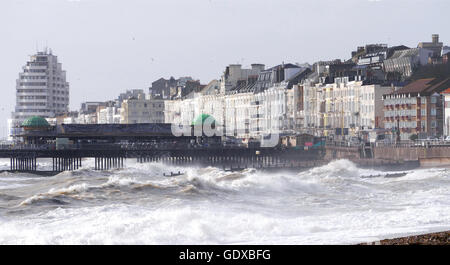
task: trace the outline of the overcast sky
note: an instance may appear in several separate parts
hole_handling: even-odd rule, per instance
[[[370,43],[402,44],[413,47],[420,41],[430,41],[432,33],[438,33],[444,44],[450,45],[450,1],[445,0],[240,0],[52,0],[0,0],[0,27],[2,58],[0,62],[0,84],[2,91],[0,114],[0,137],[6,135],[6,120],[15,106],[15,82],[22,67],[30,55],[47,46],[59,57],[70,83],[70,109],[78,110],[81,102],[113,99],[127,89],[141,88],[147,90],[151,82],[161,77],[191,76],[205,83],[220,76],[226,66],[231,63],[240,63],[247,67],[252,63],[263,63],[268,67],[284,62],[301,63],[338,58],[348,59],[352,50],[359,46]]]

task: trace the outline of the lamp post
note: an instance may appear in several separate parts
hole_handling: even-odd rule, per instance
[[[398,113],[397,116],[397,123],[396,138],[396,145],[398,146],[400,142],[400,127],[399,123],[400,119],[400,115]]]

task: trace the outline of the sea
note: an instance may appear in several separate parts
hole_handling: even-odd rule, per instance
[[[126,160],[126,168],[106,171],[94,171],[94,160],[84,159],[82,169],[49,177],[30,174],[4,172],[0,174],[0,244],[219,244],[355,244],[402,236],[450,230],[450,168],[422,168],[406,171],[402,174],[392,175],[398,171],[362,168],[347,160],[337,160],[323,166],[302,170],[263,171],[253,168],[232,172],[215,167],[177,166],[160,163],[139,163],[134,159]],[[51,170],[51,160],[41,160],[38,170]],[[0,170],[9,169],[9,159],[0,159]],[[177,176],[166,176],[179,171],[182,175]]]

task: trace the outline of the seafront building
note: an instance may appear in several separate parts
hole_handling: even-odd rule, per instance
[[[325,110],[323,114],[324,132],[324,136],[337,135],[345,135],[360,136],[365,132],[375,129],[383,128],[383,116],[382,95],[392,92],[392,88],[381,86],[377,84],[366,84],[362,81],[348,81],[348,78],[340,78],[335,80],[334,84],[324,86],[322,90],[325,96],[324,100],[325,106]]]
[[[410,96],[401,87],[417,77],[412,75],[424,65],[434,64],[423,68],[425,73],[448,62],[448,47],[439,42],[439,35],[433,34],[431,42],[422,42],[412,49],[403,45],[390,47],[385,44],[370,44],[358,47],[349,60],[338,59],[307,64],[282,63],[266,69],[265,65],[256,63],[247,68],[239,64],[231,64],[226,66],[221,76],[205,85],[189,76],[168,79],[160,78],[153,82],[147,93],[142,89],[127,90],[114,100],[103,102],[85,102],[78,113],[69,113],[66,105],[59,101],[68,102],[68,85],[65,81],[65,73],[51,52],[41,52],[31,58],[20,75],[17,91],[18,103],[14,117],[8,123],[11,128],[20,125],[19,118],[27,114],[45,117],[50,124],[105,124],[168,123],[191,125],[196,118],[203,115],[212,116],[225,135],[243,139],[262,139],[273,134],[290,137],[294,135],[306,134],[343,139],[358,137],[366,140],[370,133],[396,130],[397,126],[392,117],[406,109],[401,108],[391,109],[389,102]],[[400,118],[402,140],[416,134],[420,136],[441,135],[445,124],[444,114],[450,118],[450,111],[439,113],[439,104],[433,101],[444,101],[444,97],[450,97],[444,93],[440,96],[440,88],[419,103],[418,107],[429,101],[425,113],[437,113],[435,118],[422,116],[415,121],[422,127],[413,131],[413,122]],[[422,84],[424,90],[421,96],[429,89]]]
[[[384,119],[385,127],[395,139],[399,133],[400,140],[409,140],[414,135],[421,139],[429,137],[439,137],[443,135],[444,110],[442,97],[440,93],[450,87],[450,78],[440,80],[431,78],[429,79],[422,79],[412,82],[404,87],[389,94],[383,96],[384,112]]]
[[[182,99],[166,101],[165,123],[190,124],[198,115],[207,114],[213,117],[217,123],[225,128],[224,135],[247,139],[252,138],[260,139],[265,135],[295,132],[295,117],[297,113],[294,108],[296,101],[294,97],[298,88],[293,87],[312,70],[297,65],[285,63],[265,70],[262,64],[252,64],[252,69],[244,69],[239,65],[231,65],[227,67],[219,83],[219,90],[217,90],[217,82],[215,81],[205,87],[205,89],[197,93],[195,92]]]
[[[298,86],[298,96],[299,96],[296,121],[297,131],[318,136],[337,137],[347,136],[364,137],[372,130],[383,128],[383,112],[382,95],[392,92],[394,88],[390,86],[383,86],[379,84],[373,84],[362,81],[354,81],[362,79],[359,77],[354,77],[352,82],[349,77],[343,77],[335,78],[333,83],[326,84],[317,81],[318,73],[313,73]]]
[[[96,110],[97,118],[97,123],[100,124],[117,124],[121,123],[121,108],[120,108],[116,106],[116,102],[112,101],[111,102],[107,102],[106,106],[99,106],[97,112]]]
[[[28,118],[34,116],[38,116],[46,118],[51,118],[58,114],[68,112],[69,98],[69,84],[66,80],[66,72],[62,69],[62,65],[58,60],[57,56],[53,55],[51,50],[46,49],[31,56],[22,69],[16,82],[16,102],[15,111],[12,113],[11,118],[8,122],[10,136],[12,137],[21,131],[19,126]]]
[[[164,123],[164,100],[152,99],[147,99],[140,97],[138,98],[131,98],[127,99],[122,102],[122,106],[120,110],[120,123],[123,124],[149,123]]]
[[[441,92],[441,94],[443,97],[444,114],[443,127],[443,132],[445,136],[449,136],[450,134],[450,87]]]

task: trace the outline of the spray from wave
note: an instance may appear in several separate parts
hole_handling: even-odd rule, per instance
[[[418,169],[393,178],[386,177],[396,172],[360,168],[348,160],[337,160],[326,165],[299,172],[285,171],[272,172],[250,169],[234,172],[229,172],[213,167],[182,167],[155,163],[139,164],[129,160],[126,170],[93,171],[92,161],[83,161],[84,167],[74,172],[64,172],[53,177],[35,178],[18,174],[5,175],[0,181],[0,243],[39,244],[301,244],[356,243],[396,236],[403,234],[449,229],[450,220],[450,175],[448,169]],[[166,173],[179,171],[183,175],[172,177]]]

